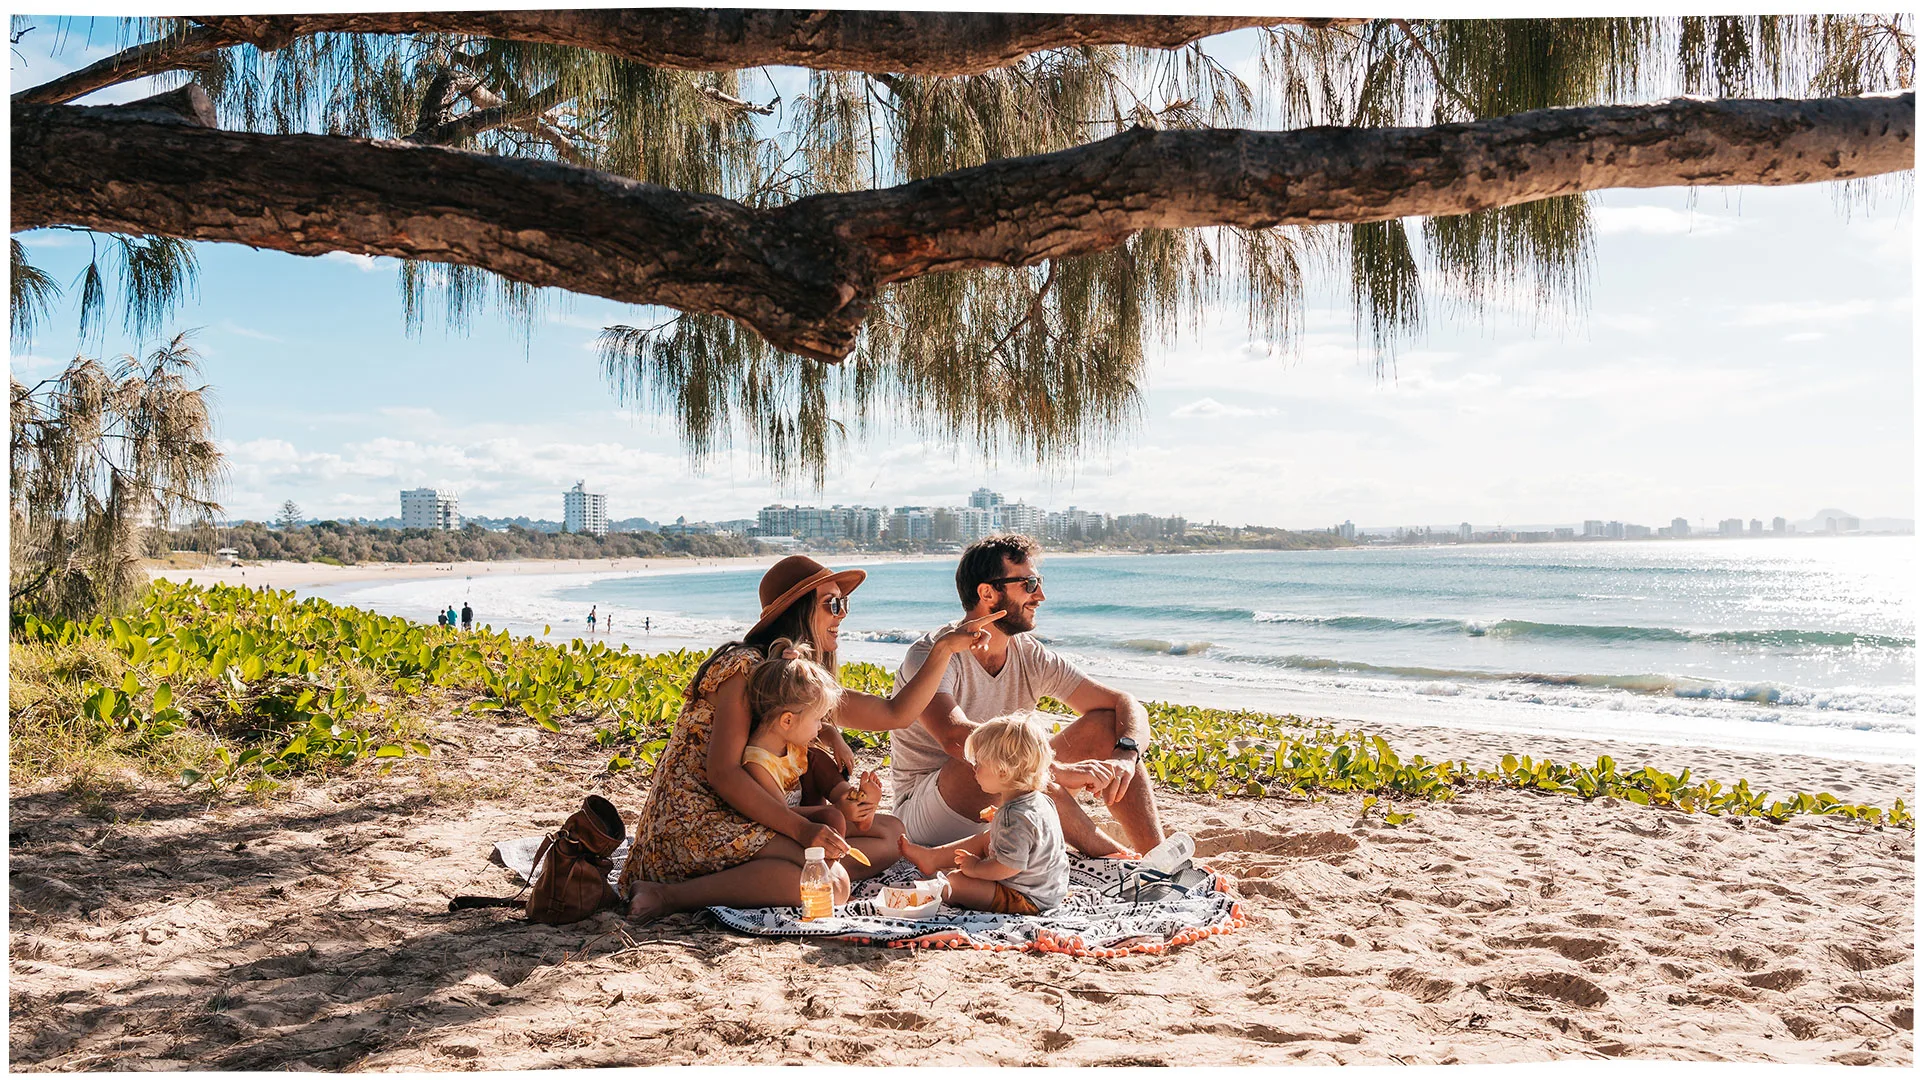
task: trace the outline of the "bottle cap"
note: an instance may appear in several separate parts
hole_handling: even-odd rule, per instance
[[[824,847],[807,847],[804,852],[804,856],[808,861],[817,860],[825,861]]]

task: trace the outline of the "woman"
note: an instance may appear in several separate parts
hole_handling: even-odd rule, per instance
[[[806,643],[829,671],[837,671],[838,629],[847,612],[847,597],[866,577],[864,570],[832,571],[805,555],[793,555],[770,567],[760,583],[761,616],[742,641],[722,645],[696,672],[672,736],[657,763],[620,885],[630,899],[629,916],[641,921],[716,904],[738,907],[791,906],[798,903],[799,852],[806,847],[824,847],[840,897],[848,887],[847,871],[836,861],[850,849],[847,840],[833,829],[795,813],[751,778],[740,762],[750,729],[745,676],[765,657],[766,645],[782,637]],[[895,730],[914,724],[937,690],[937,678],[926,680],[915,693],[899,686],[892,700],[847,690],[833,716],[835,723],[864,730]],[[1003,614],[997,613],[943,630],[935,639],[936,656],[924,668],[939,672],[956,651],[985,641],[984,625]],[[899,853],[863,846],[873,866],[858,868],[865,877],[892,863]]]

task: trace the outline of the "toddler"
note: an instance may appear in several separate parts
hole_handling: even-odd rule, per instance
[[[1045,793],[1052,757],[1044,714],[1027,711],[988,721],[973,731],[965,743],[965,755],[975,768],[975,778],[982,791],[994,797],[995,807],[988,829],[974,836],[942,847],[924,847],[901,838],[899,851],[925,875],[948,869],[946,901],[959,907],[1005,914],[1038,914],[1061,903],[1068,889],[1068,864],[1062,832],[1052,799]]]
[[[812,744],[822,735],[825,719],[838,702],[841,688],[826,669],[809,658],[807,647],[782,638],[769,645],[767,658],[749,674],[747,692],[751,726],[741,762],[748,775],[803,816],[842,833],[849,845],[868,857],[883,854],[890,862],[905,831],[898,818],[876,813],[881,797],[880,780],[869,770],[855,786],[830,752]]]

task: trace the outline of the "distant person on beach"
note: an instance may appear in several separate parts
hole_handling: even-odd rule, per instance
[[[436,611],[436,620],[439,626],[443,628],[447,627],[447,613],[444,611]]]
[[[591,608],[586,620],[588,627],[590,636],[595,632],[597,619],[597,605]]]
[[[612,612],[610,611],[608,616],[604,617],[602,621],[602,629],[604,633],[609,634],[611,633]]]
[[[823,847],[838,897],[846,896],[852,875],[875,875],[897,855],[897,848],[869,838],[857,841],[874,866],[842,865],[850,843],[840,831],[796,813],[749,774],[741,763],[752,729],[748,695],[749,676],[780,638],[806,646],[837,682],[838,631],[849,610],[848,596],[866,577],[864,570],[833,571],[807,556],[793,554],[768,569],[759,585],[760,616],[742,640],[722,645],[698,668],[684,693],[683,709],[657,762],[619,886],[632,918],[642,921],[716,904],[740,907],[796,906],[800,895],[801,860],[805,847]],[[925,709],[938,683],[931,677],[899,682],[891,699],[844,689],[821,732],[839,770],[849,770],[855,762],[837,727],[895,731],[913,724]],[[928,653],[936,672],[955,651],[985,643],[986,618],[961,624],[929,642]]]
[[[458,624],[458,615],[455,609],[450,605],[445,612],[445,625],[449,628],[456,628]]]
[[[983,721],[1033,709],[1044,696],[1064,702],[1080,715],[1050,739],[1054,759],[1049,788],[1067,843],[1090,857],[1125,853],[1127,846],[1099,829],[1075,800],[1075,792],[1090,791],[1102,799],[1135,851],[1147,852],[1163,840],[1151,784],[1140,758],[1150,738],[1146,711],[1129,695],[1096,683],[1032,636],[1037,608],[1045,599],[1038,564],[1041,546],[1028,536],[1009,534],[987,537],[963,551],[954,579],[968,619],[1001,612],[1005,617],[986,627],[986,647],[953,654],[946,661],[938,691],[916,724],[892,736],[892,779],[896,811],[915,844],[943,846],[976,834],[980,813],[992,802],[965,756],[966,739]],[[923,637],[910,648],[898,673],[901,680],[916,677],[933,657],[930,637]]]
[[[463,603],[460,613],[461,623],[464,630],[471,630],[473,625],[474,613],[469,603]]]
[[[651,621],[650,617],[646,617],[644,621],[644,632],[649,635],[651,631]]]
[[[1048,741],[1051,719],[1047,714],[1029,711],[988,721],[970,732],[964,749],[978,785],[992,797],[994,809],[988,827],[952,844],[927,848],[902,838],[899,851],[925,875],[947,871],[945,901],[971,910],[1020,915],[1038,914],[1059,904],[1067,893],[1069,869],[1060,822],[1052,799],[1046,795],[1053,756]]]

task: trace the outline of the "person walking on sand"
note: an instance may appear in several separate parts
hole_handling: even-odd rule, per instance
[[[458,627],[458,614],[453,606],[449,605],[445,613],[445,624],[450,630]]]
[[[473,626],[474,614],[470,603],[463,603],[460,613],[462,629],[470,631]]]
[[[872,865],[842,865],[850,841],[836,829],[798,814],[754,779],[742,765],[752,728],[748,690],[749,677],[780,638],[807,647],[836,682],[839,627],[849,611],[848,595],[866,578],[863,570],[832,571],[806,555],[792,555],[769,568],[759,584],[760,617],[741,640],[720,646],[698,669],[684,692],[682,711],[656,764],[618,888],[638,922],[717,904],[737,907],[796,906],[805,848],[823,847],[838,899],[845,899],[852,875],[876,875],[898,855],[897,844],[880,838],[856,840]],[[915,723],[938,685],[934,675],[954,652],[985,644],[985,626],[1002,615],[992,614],[957,625],[927,642],[932,668],[925,679],[899,681],[890,699],[845,689],[839,696],[821,736],[843,776],[856,763],[836,725],[866,730],[899,730]],[[877,785],[862,785],[845,817],[862,820],[879,807]]]
[[[594,634],[596,629],[597,615],[597,604],[591,608],[586,620],[590,637]]]
[[[968,736],[984,721],[1033,709],[1044,696],[1062,701],[1080,715],[1050,739],[1053,756],[1048,787],[1067,843],[1087,856],[1102,857],[1126,853],[1127,846],[1097,827],[1075,799],[1076,792],[1089,791],[1102,800],[1135,850],[1147,852],[1163,840],[1150,779],[1140,761],[1150,738],[1147,713],[1133,697],[1095,682],[1033,637],[1035,615],[1045,596],[1039,571],[1039,544],[1027,536],[1010,534],[987,537],[963,551],[954,579],[968,619],[999,612],[1005,617],[986,627],[987,645],[950,656],[937,691],[916,724],[893,735],[891,750],[895,811],[914,843],[935,848],[976,835],[981,813],[992,802],[964,753]],[[933,657],[929,636],[911,646],[898,673],[902,680],[915,676]]]

